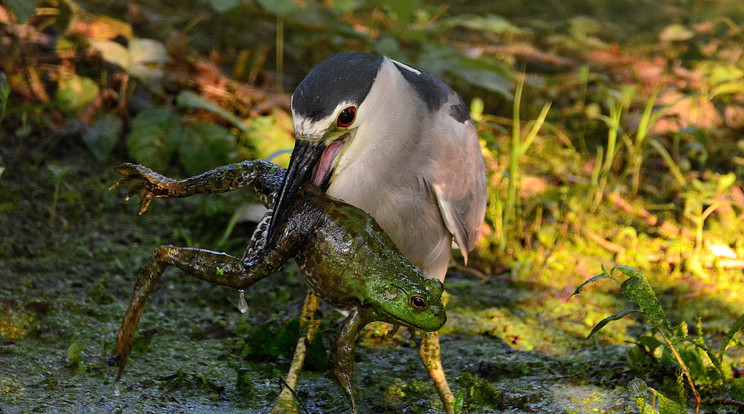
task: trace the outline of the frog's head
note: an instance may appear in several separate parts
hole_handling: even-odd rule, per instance
[[[378,281],[369,287],[374,289],[367,301],[375,310],[379,320],[398,325],[402,325],[427,331],[435,331],[440,329],[447,320],[444,306],[442,302],[443,284],[439,280],[427,278],[424,274],[411,266],[414,271],[406,272],[399,272],[392,278]]]

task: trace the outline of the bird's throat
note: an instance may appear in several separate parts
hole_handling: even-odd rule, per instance
[[[313,170],[312,177],[312,182],[317,186],[323,188],[324,185],[327,184],[330,177],[333,166],[338,155],[345,144],[345,140],[337,140],[330,143],[323,153],[320,159]]]

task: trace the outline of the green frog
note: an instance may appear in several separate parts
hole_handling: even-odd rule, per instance
[[[348,314],[332,347],[331,360],[333,373],[344,390],[351,404],[352,412],[357,412],[352,387],[355,339],[360,329],[369,322],[381,321],[431,332],[440,329],[447,320],[442,300],[443,286],[439,280],[428,278],[407,260],[370,215],[355,207],[330,197],[308,182],[302,187],[272,240],[267,240],[267,232],[285,170],[265,160],[251,160],[220,167],[197,176],[181,180],[167,178],[141,165],[125,164],[114,170],[124,175],[111,189],[121,186],[129,188],[129,197],[137,193],[141,198],[140,214],[144,213],[154,198],[184,197],[196,194],[232,191],[250,186],[269,210],[257,226],[242,258],[204,249],[160,246],[142,270],[118,335],[112,362],[119,365],[117,384],[122,375],[133,344],[134,334],[146,300],[166,267],[175,266],[200,279],[242,290],[280,269],[289,259],[294,258],[304,279],[312,292],[329,305]]]

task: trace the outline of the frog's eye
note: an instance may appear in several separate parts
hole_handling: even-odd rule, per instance
[[[337,118],[337,125],[340,127],[348,127],[354,122],[356,114],[356,107],[351,106],[342,110],[339,114]]]
[[[410,301],[412,307],[417,310],[422,310],[426,308],[427,304],[426,299],[421,296],[413,296]]]

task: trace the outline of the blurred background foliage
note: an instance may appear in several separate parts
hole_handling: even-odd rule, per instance
[[[174,176],[194,175],[218,165],[250,158],[268,158],[286,166],[293,140],[289,100],[293,89],[316,63],[335,52],[359,50],[384,54],[442,77],[470,104],[488,169],[489,203],[483,233],[467,267],[455,265],[449,289],[457,296],[459,275],[475,275],[486,283],[500,282],[538,284],[550,299],[515,300],[525,313],[539,307],[567,338],[549,330],[539,334],[523,322],[496,324],[494,316],[459,314],[455,299],[451,329],[473,335],[503,329],[503,335],[517,335],[524,350],[539,347],[561,353],[623,302],[616,285],[598,283],[589,294],[564,302],[572,290],[608,264],[631,265],[644,271],[676,329],[677,344],[707,396],[744,399],[733,377],[744,356],[739,338],[727,336],[742,310],[744,275],[744,4],[734,0],[589,1],[585,0],[530,2],[513,1],[343,0],[49,0],[41,1],[7,0],[0,8],[0,143],[35,167],[53,164],[64,146],[84,146],[103,170],[122,160],[133,160]],[[601,340],[608,344],[632,343],[629,364],[646,368],[670,359],[657,329],[638,320],[636,325],[619,324]],[[701,343],[720,344],[725,337],[732,346],[717,359],[707,358]],[[680,390],[681,374],[667,372],[661,388]],[[18,209],[17,197],[0,200],[0,212]],[[55,167],[55,199],[66,170]],[[564,327],[561,315],[569,314],[582,323]],[[687,325],[694,326],[698,339],[688,340]],[[5,243],[0,249],[7,255],[14,250]],[[7,167],[0,158],[0,178]]]

